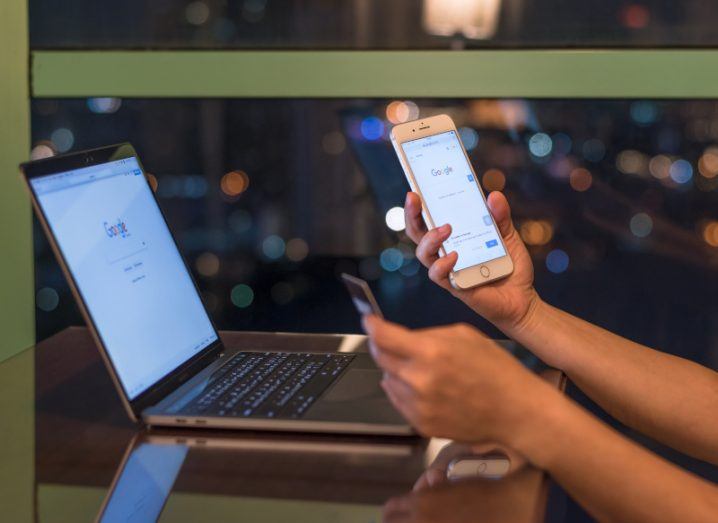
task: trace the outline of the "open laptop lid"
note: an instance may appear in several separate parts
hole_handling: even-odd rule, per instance
[[[22,164],[21,168],[28,184],[35,209],[130,416],[136,420],[144,408],[157,402],[216,358],[222,349],[216,330],[202,303],[197,287],[179,251],[133,147],[127,143],[114,146]]]

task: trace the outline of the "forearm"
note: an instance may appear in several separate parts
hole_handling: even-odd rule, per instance
[[[689,455],[718,464],[718,416],[711,415],[718,411],[718,374],[695,363],[653,350],[625,339],[539,301],[527,319],[520,326],[506,329],[507,333],[547,363],[563,370],[574,383],[609,413],[627,425]]]
[[[542,386],[540,392],[533,394],[520,423],[507,441],[510,446],[528,458],[531,462],[547,471],[578,502],[599,521],[644,522],[693,522],[712,521],[718,519],[718,487],[682,470],[658,457],[623,437],[576,405],[547,386]]]

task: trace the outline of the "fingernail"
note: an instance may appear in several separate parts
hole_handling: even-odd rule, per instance
[[[450,226],[449,224],[445,224],[438,228],[440,234],[445,234],[449,232],[450,230]]]

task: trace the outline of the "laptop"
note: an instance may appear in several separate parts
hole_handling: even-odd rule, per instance
[[[36,212],[130,418],[155,426],[193,426],[238,429],[394,435],[410,435],[415,433],[380,389],[381,374],[368,353],[318,353],[258,351],[251,347],[225,348],[222,343],[146,177],[137,154],[130,144],[123,144],[21,164]]]

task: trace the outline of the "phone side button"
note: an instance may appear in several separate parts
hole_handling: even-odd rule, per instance
[[[485,266],[481,266],[480,269],[480,273],[484,278],[488,278],[490,276],[490,272],[489,268]]]

